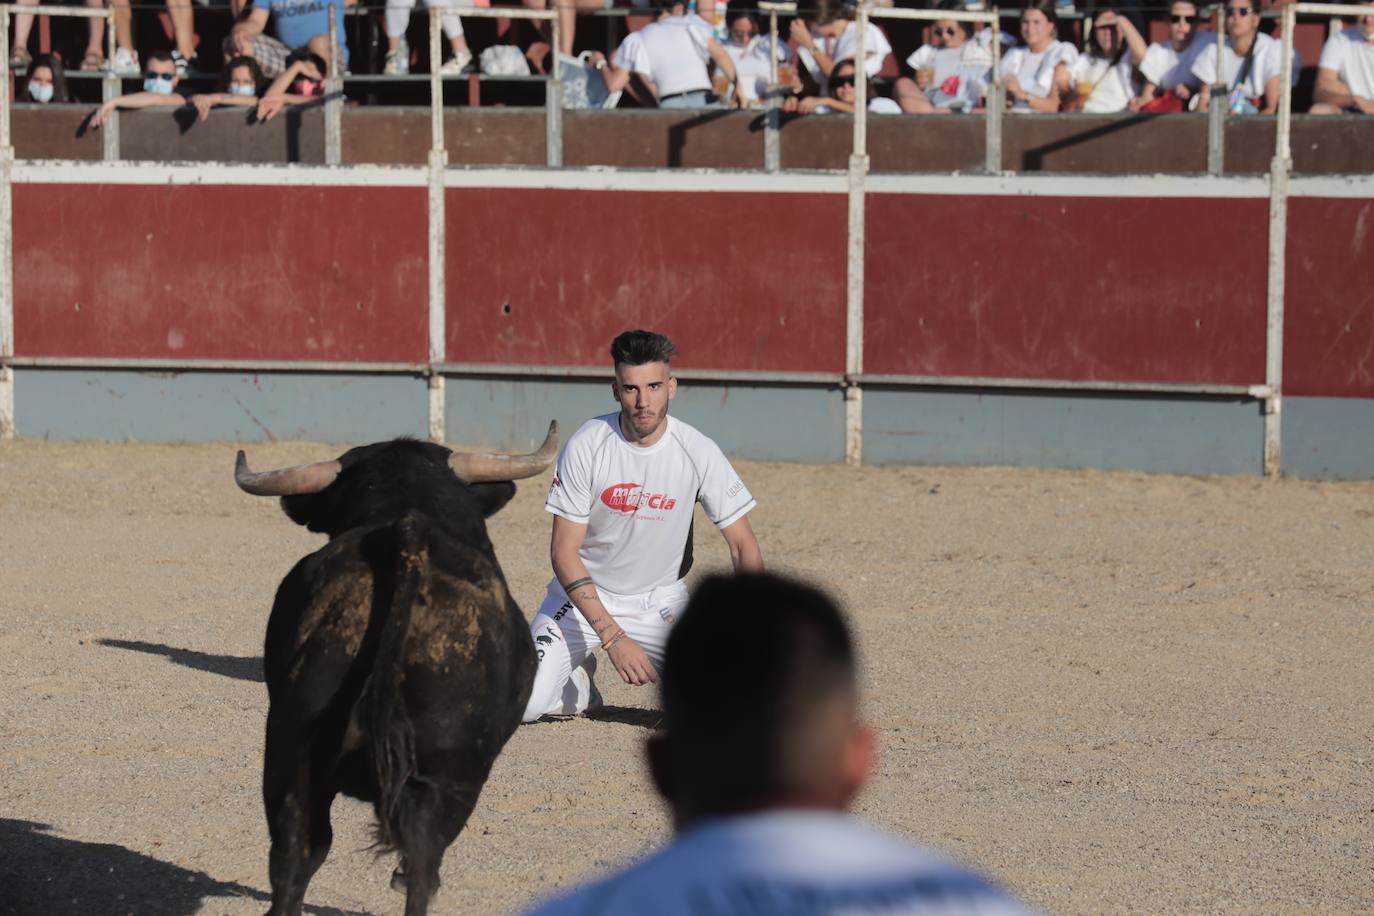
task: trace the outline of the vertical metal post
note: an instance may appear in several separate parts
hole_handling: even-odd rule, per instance
[[[857,380],[863,369],[865,230],[865,180],[869,165],[866,147],[866,32],[869,19],[866,1],[862,0],[857,7],[856,97],[853,145],[848,172],[848,236],[847,259],[845,415],[845,462],[856,466],[862,463],[863,424],[862,419],[862,390]]]
[[[114,73],[113,66],[117,41],[115,25],[115,12],[112,3],[107,9],[106,29],[107,35],[107,68],[102,81],[102,102],[109,102],[121,95],[121,84],[120,77]],[[103,160],[107,162],[117,161],[121,158],[120,149],[120,112],[116,107],[101,128]]]
[[[327,96],[324,109],[325,131],[325,151],[326,165],[341,165],[341,134],[342,82],[340,78],[339,55],[340,48],[338,40],[335,3],[331,2],[328,6],[328,23],[329,57],[327,77]]]
[[[987,99],[985,150],[985,170],[990,174],[999,174],[1002,170],[1002,130],[1004,109],[1003,80],[1001,72],[1000,23],[1000,9],[994,5],[992,12],[996,17],[992,24],[993,31],[992,44],[992,84],[989,88]]]
[[[14,370],[8,362],[14,355],[13,316],[12,205],[11,188],[14,151],[11,141],[10,104],[10,11],[8,7],[0,11],[0,440],[13,439],[15,432]]]
[[[767,100],[767,111],[764,134],[764,165],[766,172],[780,172],[780,120],[781,112],[778,62],[776,50],[779,46],[778,23],[778,14],[774,8],[769,11],[770,56],[769,89]]]
[[[1291,4],[1282,9],[1282,57],[1280,75],[1280,97],[1275,152],[1271,165],[1270,178],[1266,330],[1266,385],[1269,391],[1264,410],[1264,474],[1277,477],[1281,469],[1281,424],[1286,264],[1286,222],[1288,202],[1288,186],[1292,163],[1290,136],[1291,130],[1291,89],[1293,38],[1297,12]]]
[[[440,18],[443,8],[431,6],[429,13],[431,116],[431,147],[428,159],[428,346],[429,371],[428,376],[428,417],[429,435],[432,440],[442,442],[445,438],[445,412],[446,398],[445,379],[436,369],[437,364],[444,362],[446,351],[446,222],[446,211],[444,178],[447,162],[443,118],[443,86],[437,63],[441,58],[439,37],[441,31]]]
[[[1216,47],[1216,74],[1213,84],[1203,90],[1209,92],[1207,165],[1210,176],[1222,176],[1224,169],[1224,144],[1225,122],[1229,100],[1224,71],[1225,23],[1224,0],[1218,0],[1215,15]]]
[[[563,142],[562,119],[563,113],[560,59],[561,53],[560,49],[561,33],[557,10],[551,21],[552,47],[551,51],[552,61],[551,79],[546,82],[546,156],[548,168],[558,168],[563,166]]]

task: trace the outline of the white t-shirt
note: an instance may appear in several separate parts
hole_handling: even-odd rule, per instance
[[[834,63],[846,59],[854,59],[857,55],[857,25],[850,20],[839,38],[812,35],[822,52],[826,53]],[[866,34],[865,43],[865,71],[871,79],[881,70],[885,57],[892,51],[891,46],[882,30],[870,21]],[[797,48],[797,58],[807,70],[815,82],[824,88],[828,82],[816,61],[807,48],[801,47]]]
[[[637,595],[678,581],[695,505],[699,500],[711,521],[723,530],[755,507],[756,502],[717,445],[691,426],[669,415],[665,434],[650,447],[630,445],[621,432],[617,412],[588,420],[564,443],[544,509],[572,522],[588,525],[580,556],[597,586],[615,595]]]
[[[1183,84],[1194,90],[1199,87],[1198,79],[1192,74],[1193,64],[1206,40],[1201,37],[1197,37],[1181,52],[1175,50],[1171,42],[1155,43],[1150,45],[1139,67],[1142,76],[1163,92]]]
[[[1136,95],[1131,57],[1129,52],[1122,54],[1115,65],[1108,59],[1085,53],[1081,55],[1070,69],[1075,82],[1091,82],[1094,87],[1083,108],[1085,113],[1113,113],[1126,110],[1130,99]]]
[[[741,46],[728,41],[722,45],[734,63],[742,92],[746,100],[751,102],[760,98],[765,92],[771,75],[769,50],[772,40],[765,36],[754,36],[747,45]],[[780,63],[786,61],[789,55],[786,45],[780,44],[777,50],[777,57]]]
[[[1280,75],[1282,48],[1281,42],[1263,33],[1257,33],[1255,38],[1253,62],[1243,90],[1248,99],[1263,98],[1266,83],[1274,77]],[[1216,49],[1214,36],[1211,41],[1205,41],[1194,62],[1192,72],[1202,85],[1210,85],[1216,78]],[[1244,55],[1238,55],[1233,51],[1229,35],[1226,40],[1224,52],[1224,81],[1229,88],[1234,88],[1242,66]],[[1300,70],[1298,54],[1294,51],[1292,73],[1292,83],[1296,85]]]
[[[980,914],[1006,916],[1030,912],[986,880],[956,864],[871,827],[846,814],[831,811],[791,809],[713,819],[690,828],[663,849],[615,874],[536,906],[528,916],[697,916],[755,916],[766,913],[830,916],[861,913],[870,916]]]
[[[1002,73],[1015,74],[1023,91],[1037,98],[1048,97],[1053,86],[1055,68],[1061,63],[1071,69],[1078,58],[1078,50],[1068,42],[1057,41],[1050,44],[1044,52],[1032,53],[1025,47],[1016,47],[1007,52],[1003,59]],[[1026,102],[1018,102],[1012,110],[1019,111],[1031,110]]]
[[[968,108],[976,107],[986,90],[990,77],[991,57],[987,55],[985,49],[975,41],[969,40],[958,48],[944,48],[923,44],[906,61],[913,70],[929,67],[934,69],[934,79],[925,92],[938,107],[951,107],[951,102],[959,103]]]
[[[629,35],[616,51],[612,62],[617,66],[648,77],[652,80],[659,97],[712,89],[706,66],[709,56],[707,45],[712,36],[710,26],[697,15],[682,15],[659,20]]]
[[[1365,41],[1358,26],[1346,29],[1330,37],[1324,45],[1319,62],[1319,68],[1335,71],[1337,76],[1348,88],[1352,95],[1367,99],[1374,99],[1374,42]]]

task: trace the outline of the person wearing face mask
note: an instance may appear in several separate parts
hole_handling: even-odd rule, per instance
[[[1199,89],[1198,81],[1191,71],[1197,55],[1204,45],[1204,41],[1196,40],[1198,13],[1196,5],[1190,0],[1176,0],[1169,8],[1169,41],[1151,44],[1139,66],[1143,84],[1141,92],[1130,104],[1131,110],[1178,111]]]
[[[179,107],[186,104],[186,98],[176,91],[180,83],[176,65],[171,54],[163,50],[149,53],[144,76],[143,91],[114,98],[100,106],[91,116],[90,127],[99,128],[107,121],[115,109],[140,109],[154,107]]]
[[[991,77],[991,59],[974,37],[970,24],[951,20],[936,20],[931,30],[931,42],[918,48],[907,60],[916,78],[901,77],[894,85],[894,95],[902,111],[909,113],[934,113],[967,112],[980,105]],[[937,8],[952,10],[964,8],[961,0],[941,0]]]
[[[26,88],[26,94],[29,100],[38,104],[63,103],[69,101],[66,90],[65,73],[59,58],[51,55],[42,55],[32,60],[29,66]]]
[[[290,54],[285,70],[273,81],[257,104],[257,117],[259,121],[272,120],[284,107],[322,102],[324,94],[324,73],[326,64],[324,59],[310,51],[299,50]]]
[[[267,83],[256,61],[252,57],[242,56],[230,60],[225,66],[221,76],[219,90],[214,93],[192,95],[190,101],[198,113],[198,120],[203,121],[207,119],[212,108],[219,106],[242,107],[256,107],[258,97]]]
[[[1002,61],[1002,72],[1005,76],[1006,102],[1011,111],[1057,112],[1061,107],[1061,98],[1069,92],[1069,72],[1078,58],[1077,49],[1070,43],[1057,40],[1057,13],[1055,0],[1026,0],[1022,10],[1020,26],[1024,46],[1009,50]]]
[[[1147,50],[1145,41],[1130,21],[1111,10],[1102,10],[1095,20],[1087,51],[1081,55],[1070,70],[1073,80],[1069,97],[1065,103],[1066,110],[1080,110],[1087,113],[1112,113],[1126,111],[1135,94],[1134,67],[1143,60]]]
[[[1309,111],[1313,114],[1339,114],[1344,112],[1374,114],[1374,15],[1360,16],[1355,26],[1332,35],[1325,44],[1320,58],[1314,96],[1315,102]]]
[[[1275,114],[1279,103],[1282,42],[1259,31],[1260,18],[1257,0],[1227,0],[1225,18],[1226,34],[1221,79],[1229,90],[1228,107],[1235,114]],[[1192,72],[1202,86],[1209,86],[1218,79],[1217,55],[1215,42],[1205,41],[1195,60]],[[1208,111],[1210,92],[1197,93],[1197,111]],[[1295,50],[1292,69],[1292,80],[1295,84],[1301,69]]]

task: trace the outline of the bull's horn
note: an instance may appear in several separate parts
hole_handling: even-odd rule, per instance
[[[543,472],[556,457],[559,443],[557,420],[550,423],[546,439],[537,451],[522,455],[513,455],[474,453],[452,453],[448,462],[454,474],[467,483],[474,483],[490,481],[509,481],[531,477]]]
[[[240,450],[236,456],[235,481],[240,488],[249,494],[263,496],[283,496],[316,493],[330,485],[341,471],[340,461],[332,460],[262,472],[250,471],[244,451]]]

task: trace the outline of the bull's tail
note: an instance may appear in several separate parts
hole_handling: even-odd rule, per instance
[[[407,639],[414,605],[427,599],[423,593],[425,572],[428,565],[428,520],[420,514],[407,512],[396,524],[396,569],[390,609],[382,628],[367,691],[364,696],[366,721],[371,745],[377,786],[378,844],[388,850],[402,847],[404,829],[402,825],[403,793],[416,768],[413,727],[406,710],[401,688],[404,672]]]

